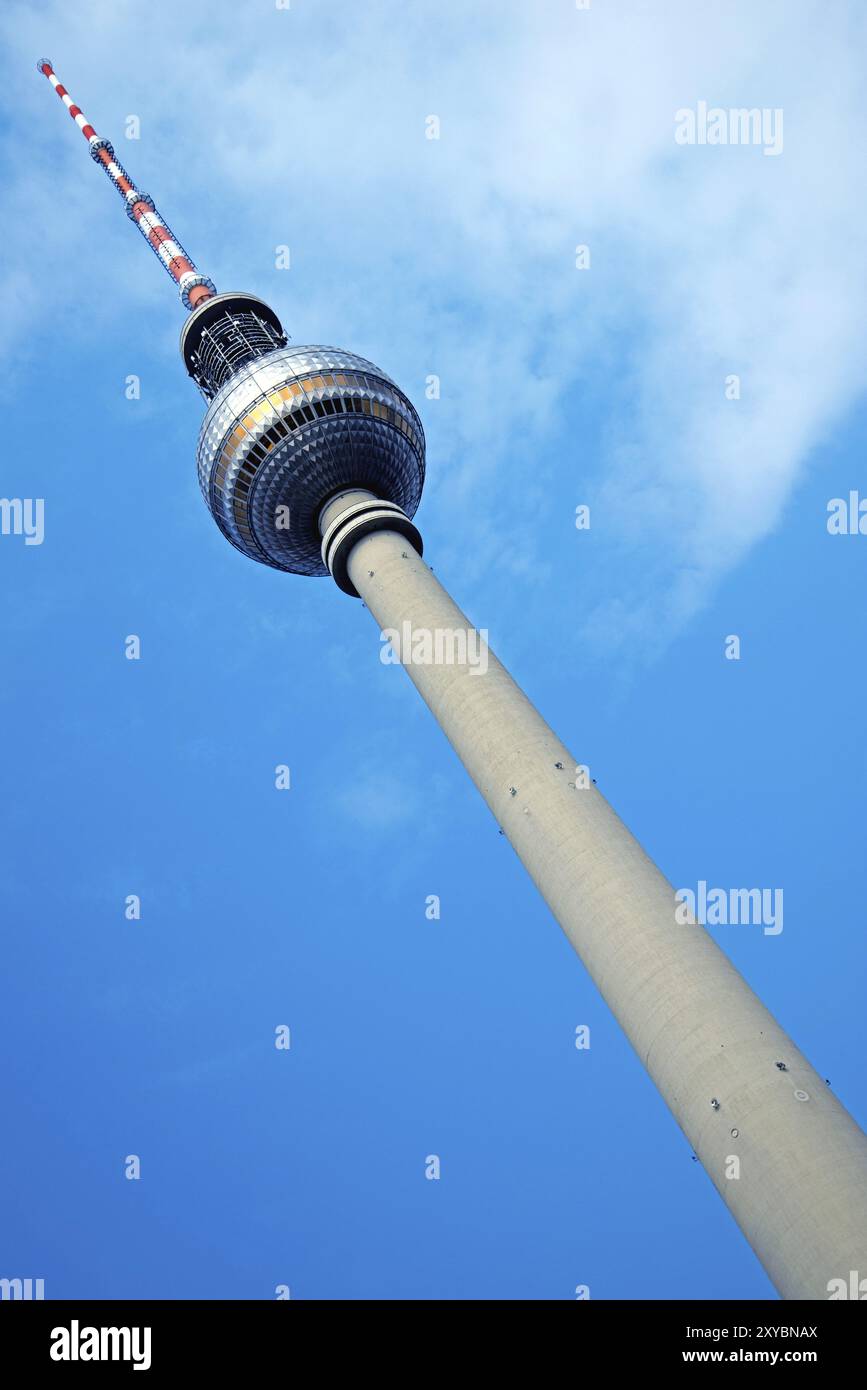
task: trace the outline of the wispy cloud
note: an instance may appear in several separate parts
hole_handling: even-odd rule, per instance
[[[43,157],[37,174],[22,161],[10,180],[17,299],[28,296],[34,222],[43,227],[48,257],[67,257],[54,297],[57,315],[76,313],[94,272],[83,251],[100,227],[101,269],[130,305],[128,227],[89,168],[74,130],[40,87],[32,63],[43,50],[105,131],[221,286],[239,284],[279,300],[296,339],[342,341],[378,359],[421,401],[429,374],[442,376],[442,399],[426,412],[432,463],[427,515],[471,575],[537,573],[547,500],[567,469],[606,535],[585,634],[611,640],[670,634],[700,608],[722,575],[775,526],[813,450],[865,387],[867,273],[860,230],[864,223],[862,58],[867,18],[861,6],[737,0],[720,9],[683,0],[574,7],[494,3],[297,3],[287,12],[190,1],[173,12],[172,39],[139,5],[97,2],[81,7],[7,5],[4,19],[17,103]],[[778,158],[751,147],[679,146],[674,141],[675,111],[698,101],[784,109],[786,142]],[[563,458],[561,424],[578,397],[597,431],[593,460]],[[172,293],[153,264],[135,278],[140,306]],[[122,141],[123,117],[131,110],[143,117],[142,141]],[[274,268],[274,246],[290,243],[294,269],[283,278]],[[591,270],[575,270],[574,248],[591,246]],[[425,117],[440,117],[440,140],[425,140]],[[740,400],[725,399],[725,380],[740,377]],[[90,177],[84,218],[79,180]],[[540,525],[516,529],[519,511]]]
[[[338,810],[352,821],[368,830],[376,832],[387,830],[398,824],[417,819],[422,808],[422,799],[406,778],[389,771],[370,766],[366,768],[347,785],[336,791],[332,799]]]

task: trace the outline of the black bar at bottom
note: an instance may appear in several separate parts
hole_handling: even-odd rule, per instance
[[[221,1377],[273,1365],[287,1367],[298,1352],[313,1351],[320,1370],[329,1369],[352,1320],[353,1303],[300,1300],[283,1302],[149,1301],[8,1301],[0,1303],[0,1373],[14,1367],[20,1373],[99,1375],[99,1367],[109,1367],[114,1374],[213,1373]],[[546,1312],[545,1338],[561,1329],[568,1338],[581,1335],[572,1348],[583,1358],[598,1358],[609,1372],[636,1370],[664,1373],[676,1367],[719,1365],[811,1366],[825,1373],[863,1364],[864,1311],[835,1302],[622,1302],[589,1300]],[[404,1373],[414,1375],[397,1345],[416,1330],[407,1312],[378,1328],[371,1305],[367,1303],[363,1339],[351,1341],[355,1376],[370,1358],[383,1367],[404,1361]],[[439,1304],[406,1302],[401,1308],[422,1310],[416,1349],[428,1377],[437,1354],[454,1370],[454,1353],[448,1346],[448,1325]],[[455,1328],[466,1350],[491,1348],[486,1322],[500,1303],[483,1303],[489,1312]],[[501,1335],[503,1351],[534,1336],[536,1311],[525,1324],[510,1303],[509,1323]],[[327,1308],[327,1323],[322,1323],[319,1308]]]

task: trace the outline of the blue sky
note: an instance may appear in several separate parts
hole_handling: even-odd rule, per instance
[[[584,1283],[594,1298],[773,1297],[773,1290],[576,958],[400,668],[382,666],[373,621],[329,582],[287,577],[250,563],[225,543],[200,501],[193,457],[203,406],[176,352],[183,310],[34,63],[43,55],[217,287],[261,293],[280,313],[294,342],[331,342],[371,357],[400,383],[423,415],[429,480],[418,518],[435,570],[672,882],[784,888],[785,931],[722,926],[715,935],[845,1104],[864,1123],[865,536],[828,536],[827,500],[864,490],[865,298],[862,67],[862,6],[683,4],[514,5],[293,3],[290,11],[184,0],[170,14],[127,3],[4,7],[3,82],[6,97],[2,496],[45,498],[45,543],[2,535],[5,771],[2,848],[6,1139],[0,1150],[0,1276],[44,1277],[47,1297],[271,1298],[282,1283],[298,1298],[568,1298]],[[785,110],[784,150],[677,146],[674,111],[701,101]],[[291,765],[292,791],[274,790],[276,764]],[[141,895],[142,921],[124,920],[126,895]],[[124,1179],[125,1155],[141,1156],[141,1181]],[[424,1180],[429,1153],[441,1156],[442,1180]],[[141,636],[141,661],[123,658],[129,633]],[[591,530],[574,529],[579,503],[591,505]],[[741,636],[740,662],[722,655],[730,633]],[[427,895],[441,896],[441,921],[425,919]],[[580,1023],[591,1026],[590,1051],[572,1046]],[[591,247],[591,269],[575,269],[576,245]],[[279,1024],[291,1027],[291,1050],[274,1049]],[[128,115],[140,116],[141,139],[123,138]],[[440,140],[424,138],[428,115],[440,116]]]

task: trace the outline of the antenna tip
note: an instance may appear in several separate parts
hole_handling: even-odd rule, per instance
[[[52,60],[44,59],[37,60],[36,66],[37,70],[45,75],[47,74],[47,70],[53,71],[53,65],[51,61]]]

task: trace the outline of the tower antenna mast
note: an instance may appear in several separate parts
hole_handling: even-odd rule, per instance
[[[183,304],[188,309],[194,309],[206,300],[216,295],[216,288],[211,280],[199,272],[194,263],[158,212],[152,198],[138,189],[116,157],[113,147],[107,139],[99,136],[92,125],[57,77],[50,60],[40,58],[36,68],[46,77],[88,143],[91,156],[103,169],[124,200],[127,213],[178,287]]]

